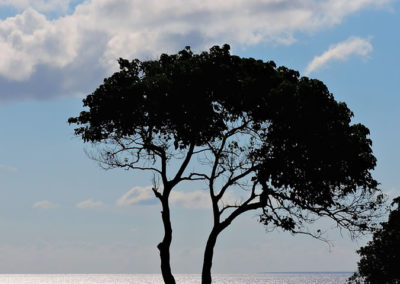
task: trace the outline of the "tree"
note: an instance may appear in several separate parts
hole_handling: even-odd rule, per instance
[[[174,55],[162,54],[159,60],[145,61],[119,59],[120,71],[105,79],[103,84],[83,101],[88,110],[68,121],[78,125],[74,132],[85,141],[98,145],[98,154],[95,158],[106,167],[153,171],[163,185],[154,182],[153,193],[161,201],[164,237],[159,246],[162,272],[165,283],[175,283],[170,267],[169,250],[172,238],[172,229],[169,211],[169,195],[175,186],[184,181],[204,180],[208,185],[214,217],[213,224],[205,249],[202,277],[203,283],[210,283],[213,252],[219,234],[243,213],[252,210],[260,209],[260,222],[270,228],[279,227],[294,233],[305,233],[321,239],[321,232],[307,229],[307,224],[322,216],[330,217],[340,226],[355,234],[369,229],[379,211],[383,199],[370,172],[375,166],[376,160],[372,153],[368,129],[360,124],[351,124],[352,113],[344,103],[337,102],[322,82],[299,76],[299,72],[283,67],[276,67],[275,63],[230,55],[230,46],[212,47],[209,52],[194,54],[188,47]],[[240,199],[228,204],[224,198],[228,191],[239,191]],[[175,173],[170,172],[179,163]]]
[[[393,200],[392,206],[398,206],[390,212],[388,221],[381,224],[381,227],[374,232],[372,241],[368,242],[366,246],[360,248],[357,252],[360,254],[361,258],[358,264],[358,273],[356,273],[351,277],[349,282],[358,283],[369,283],[373,284],[388,283],[400,283],[400,272],[399,268],[400,260],[400,197]]]

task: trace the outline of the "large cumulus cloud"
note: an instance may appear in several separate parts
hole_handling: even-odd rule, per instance
[[[169,1],[147,0],[96,0],[86,1],[76,6],[70,14],[66,12],[60,17],[52,19],[47,14],[58,9],[67,11],[69,6],[73,1],[56,0],[38,1],[36,6],[29,5],[31,1],[16,1],[0,0],[0,5],[13,5],[21,11],[16,15],[0,21],[0,84],[1,88],[0,101],[25,99],[26,98],[43,99],[62,95],[67,96],[85,94],[93,89],[103,77],[108,75],[117,69],[116,59],[120,57],[130,58],[137,57],[145,59],[153,58],[161,52],[174,52],[188,44],[198,50],[205,49],[215,44],[230,43],[234,45],[252,45],[264,42],[273,42],[279,44],[291,44],[296,41],[296,33],[314,33],[341,23],[344,17],[366,8],[383,6],[391,2],[390,0],[262,0],[234,0],[230,1],[216,0],[173,0]]]

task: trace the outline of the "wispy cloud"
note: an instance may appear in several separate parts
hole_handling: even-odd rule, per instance
[[[41,200],[43,201],[39,201],[35,203],[34,202],[33,208],[46,209],[51,209],[59,207],[59,205],[55,203],[53,203],[47,200]]]
[[[170,197],[170,204],[190,209],[201,209],[210,208],[210,199],[207,193],[203,191],[193,191],[189,192],[177,191],[172,191]],[[121,206],[125,206],[137,204],[156,204],[157,201],[151,188],[151,186],[143,187],[136,186],[134,187],[117,200],[117,205]]]
[[[12,166],[1,164],[0,165],[0,171],[2,171],[15,172],[18,170],[17,168]]]
[[[14,90],[12,95],[4,91],[0,98],[4,100],[20,99],[26,96],[40,98],[65,94],[74,94],[91,89],[99,83],[98,78],[102,78],[117,68],[116,58],[151,58],[163,52],[174,52],[189,44],[196,50],[204,50],[214,44],[221,44],[226,42],[231,44],[252,45],[264,42],[272,42],[286,45],[295,42],[297,33],[314,33],[340,24],[344,18],[366,8],[389,6],[392,0],[279,0],[268,0],[264,1],[252,0],[219,1],[211,0],[174,0],[168,1],[150,0],[146,1],[134,0],[130,1],[96,0],[86,1],[76,6],[73,12],[57,19],[47,19],[45,12],[50,10],[65,9],[69,4],[62,3],[75,1],[54,0],[48,1],[0,0],[0,5],[13,5],[19,9],[24,9],[17,15],[0,21],[0,81],[4,87]],[[39,85],[35,89],[35,82],[41,85],[46,84],[46,93]]]
[[[136,186],[131,189],[117,200],[117,205],[120,206],[126,206],[134,204],[137,204],[148,203],[148,201],[154,199],[155,197],[153,192],[152,191],[151,186],[144,187]]]
[[[211,209],[211,202],[210,197],[207,191],[202,190],[188,191],[175,191],[175,190],[171,192],[169,201],[172,206],[177,206],[189,209]],[[135,187],[130,190],[117,200],[117,206],[125,206],[137,204],[148,205],[157,204],[157,201],[152,190],[150,185],[146,187]],[[239,199],[235,198],[234,195],[227,191],[220,205],[234,204],[241,201]]]
[[[197,190],[197,191],[188,192],[178,191],[173,191],[171,194],[170,201],[172,205],[175,205],[183,207],[189,209],[207,209],[211,208],[211,202],[209,194],[204,191]]]
[[[91,208],[100,207],[104,205],[102,201],[94,201],[91,199],[77,203],[76,206],[78,208],[84,209],[87,208]]]
[[[332,46],[326,51],[322,54],[316,57],[310,62],[306,68],[305,72],[306,76],[313,72],[326,66],[329,62],[337,60],[340,61],[346,61],[352,56],[356,55],[365,58],[372,52],[373,48],[370,42],[370,39],[364,39],[357,37],[351,37],[344,41],[339,43]]]

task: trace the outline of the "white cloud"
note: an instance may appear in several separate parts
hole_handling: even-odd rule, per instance
[[[15,8],[19,10],[27,9],[27,8],[31,7],[39,11],[46,12],[65,12],[68,10],[70,3],[77,1],[75,0],[34,0],[36,1],[28,0],[0,0],[0,6],[7,6]]]
[[[90,0],[76,6],[71,14],[52,20],[45,17],[43,13],[53,9],[65,9],[71,1],[51,0],[30,1],[26,0],[0,0],[0,5],[11,5],[25,10],[17,16],[0,21],[0,76],[10,81],[27,82],[34,79],[41,84],[49,84],[38,77],[57,82],[56,90],[50,89],[51,95],[43,94],[43,90],[37,91],[30,86],[6,95],[8,99],[19,99],[13,96],[47,97],[57,95],[61,93],[82,91],[82,81],[94,80],[90,77],[92,73],[101,78],[117,68],[116,59],[120,57],[132,58],[136,57],[148,59],[158,55],[162,52],[174,52],[190,44],[194,49],[201,50],[208,48],[212,45],[225,43],[251,45],[263,42],[275,42],[279,44],[292,44],[296,39],[296,33],[316,32],[340,24],[343,18],[363,9],[371,7],[381,7],[393,1],[387,0],[263,0],[234,0],[230,1],[212,0],[173,0],[169,1],[147,0]],[[90,88],[98,82],[91,81]]]
[[[182,192],[184,191],[172,191],[170,197],[170,204],[190,209],[206,209],[211,208],[210,203],[211,205],[209,196],[207,192],[198,190],[199,191]],[[156,202],[156,199],[152,190],[152,186],[143,187],[135,186],[120,198],[117,201],[117,205],[122,206],[137,204],[151,204]]]
[[[195,191],[187,192],[179,191],[175,191],[171,192],[170,203],[173,205],[180,206],[189,209],[211,209],[212,205],[211,204],[211,200],[208,191],[202,190],[197,190]],[[223,197],[219,203],[220,209],[222,206],[240,204],[242,200],[233,195],[231,191],[226,191]]]
[[[326,51],[322,55],[314,57],[314,59],[310,62],[306,68],[305,73],[307,75],[325,66],[330,62],[336,60],[343,61],[348,60],[351,56],[356,55],[360,56],[365,58],[372,52],[373,48],[370,42],[370,39],[364,39],[357,37],[351,37],[344,41],[332,46]]]
[[[211,208],[210,198],[207,192],[198,190],[199,191],[192,191],[188,192],[180,191],[172,191],[170,197],[170,204],[172,205],[179,206],[190,209],[206,209]],[[117,205],[122,206],[132,205],[137,204],[152,204],[157,202],[153,192],[151,186],[143,187],[136,186],[138,187],[134,187],[121,197],[117,201]]]
[[[54,21],[48,21],[45,16],[30,8],[19,15],[0,22],[0,75],[10,80],[19,81],[27,80],[32,74],[38,65],[45,65],[51,68],[60,68],[64,67],[73,61],[77,55],[78,41],[79,33],[77,33],[75,25],[70,18],[64,18]]]
[[[76,206],[78,208],[84,209],[87,208],[92,208],[99,207],[104,205],[103,202],[99,201],[94,201],[90,199],[77,203]]]
[[[183,207],[187,209],[210,209],[211,207],[211,202],[209,194],[205,191],[204,191],[196,190],[198,191],[187,192],[179,191],[175,191],[171,192],[170,203],[173,205],[175,205]]]
[[[46,200],[42,200],[44,201],[39,201],[35,203],[34,202],[33,208],[47,209],[51,209],[59,207],[59,205]]]
[[[170,205],[177,206],[189,209],[211,209],[211,202],[210,197],[208,192],[204,190],[188,191],[179,191],[173,190],[170,195]],[[125,206],[137,204],[158,204],[158,202],[154,195],[153,191],[151,186],[143,187],[138,186],[134,187],[122,196],[117,200],[117,206]],[[242,201],[237,198],[229,191],[227,191],[224,196],[219,206],[236,204]]]
[[[142,203],[150,200],[155,197],[153,192],[152,191],[151,186],[144,187],[136,186],[131,189],[117,200],[117,205],[121,206],[125,206]]]

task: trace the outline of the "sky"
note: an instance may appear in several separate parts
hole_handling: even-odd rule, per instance
[[[301,75],[323,80],[338,101],[344,101],[354,113],[353,122],[361,122],[370,129],[374,153],[378,161],[374,176],[390,199],[400,194],[398,171],[400,167],[399,98],[400,34],[400,2],[395,0],[202,0],[87,0],[0,0],[0,273],[159,273],[159,258],[156,246],[162,237],[161,208],[149,190],[152,175],[119,169],[104,171],[84,153],[93,149],[74,136],[73,127],[66,122],[69,117],[78,115],[82,109],[82,98],[94,91],[104,78],[118,70],[117,58],[155,59],[162,53],[175,53],[188,45],[198,53],[214,45],[230,43],[233,54],[265,60],[300,71]],[[372,238],[367,236],[355,241],[329,224],[328,238],[332,245],[303,236],[293,236],[284,232],[267,232],[257,221],[256,211],[239,217],[218,239],[214,258],[213,273],[249,273],[269,271],[355,271],[358,258],[355,250]],[[204,246],[212,221],[208,198],[203,188],[183,184],[171,198],[173,234],[171,252],[172,270],[177,273],[200,273]]]

